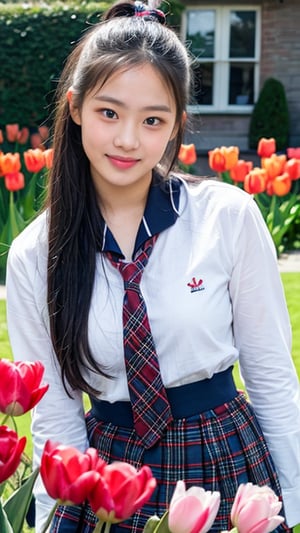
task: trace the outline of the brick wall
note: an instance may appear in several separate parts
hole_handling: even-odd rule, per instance
[[[300,146],[300,40],[299,36],[300,18],[300,0],[260,0],[251,2],[244,0],[232,2],[225,0],[223,4],[236,6],[241,5],[261,5],[262,15],[260,88],[268,77],[273,77],[281,81],[285,88],[288,102],[291,121],[290,126],[290,146]],[[198,150],[205,152],[209,149],[222,145],[238,145],[242,151],[248,151],[248,135],[250,115],[224,114],[204,114],[200,116],[192,116],[192,123],[193,133],[187,133],[186,141],[195,143]],[[218,0],[210,0],[203,2],[198,0],[193,2],[196,6],[212,4],[217,4]]]

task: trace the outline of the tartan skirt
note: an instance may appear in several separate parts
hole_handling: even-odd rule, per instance
[[[90,445],[98,449],[100,456],[109,463],[115,461],[125,461],[138,468],[145,464],[149,466],[157,482],[157,486],[150,500],[128,520],[111,526],[110,533],[141,533],[149,517],[155,515],[161,517],[167,509],[178,480],[184,480],[187,488],[196,485],[212,491],[219,491],[221,495],[221,502],[218,514],[211,530],[217,532],[231,529],[230,512],[237,488],[242,483],[251,482],[258,485],[269,485],[280,498],[281,491],[274,465],[261,430],[251,406],[243,392],[238,392],[234,387],[231,368],[224,372],[217,374],[210,380],[176,388],[169,398],[174,419],[162,439],[152,448],[146,449],[141,445],[133,427],[132,414],[129,402],[117,402],[118,405],[92,400],[92,409],[87,413],[86,420]],[[58,507],[50,529],[51,533],[93,533],[97,519],[89,507],[85,506],[62,506]],[[276,529],[276,533],[292,531],[283,523]],[[198,413],[192,414],[198,404]],[[209,402],[212,407],[203,409]]]

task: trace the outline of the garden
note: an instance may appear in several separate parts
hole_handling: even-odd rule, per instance
[[[53,3],[43,10],[40,6],[2,5],[0,11],[0,28],[4,47],[0,47],[0,62],[3,69],[0,96],[0,283],[5,284],[7,255],[12,241],[39,213],[45,202],[48,176],[53,160],[51,133],[54,89],[59,72],[71,47],[88,25],[98,21],[100,14],[107,6],[106,2],[75,2],[67,5],[60,2]],[[0,365],[1,369],[0,404],[1,423],[0,430],[0,533],[31,533],[30,508],[32,488],[38,472],[31,469],[32,445],[30,430],[30,411],[47,391],[47,384],[43,384],[43,368],[38,364],[14,364],[8,337],[5,300],[0,300]],[[272,237],[278,257],[285,252],[300,250],[300,147],[282,146],[282,139],[268,132],[255,137],[254,149],[260,161],[258,166],[241,157],[238,146],[218,146],[207,153],[207,161],[216,178],[244,190],[255,199]],[[113,467],[102,462],[91,448],[81,455],[77,450],[48,443],[45,448],[40,471],[49,494],[59,502],[81,503],[87,499],[99,519],[95,531],[108,533],[111,523],[124,520],[150,497],[156,483],[149,468],[145,466],[139,473],[125,463],[120,467]],[[219,508],[220,495],[202,489],[186,490],[183,482],[179,481],[168,511],[163,517],[152,517],[144,530],[148,533],[181,533],[186,531],[186,515],[191,518],[190,530],[204,533],[209,530]],[[281,505],[276,496],[266,488],[249,485],[239,488],[231,513],[232,532],[249,533],[251,525],[257,533],[269,533],[282,522],[278,515]],[[293,336],[292,356],[300,379],[300,311],[299,300],[300,272],[285,273],[281,274],[291,320]],[[182,144],[177,167],[193,175],[196,171],[197,155],[194,144]],[[137,498],[126,506],[125,495],[133,486]],[[174,26],[178,23],[181,7],[180,3],[174,2]],[[234,372],[238,387],[243,388],[237,365]],[[5,61],[5,45],[11,49],[11,62]],[[257,501],[261,502],[261,508],[257,509]],[[261,528],[255,529],[259,521]],[[294,530],[300,533],[300,526]]]

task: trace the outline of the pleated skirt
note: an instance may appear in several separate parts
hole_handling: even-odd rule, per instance
[[[98,450],[101,457],[109,463],[116,461],[128,462],[138,469],[143,465],[148,465],[157,481],[157,486],[151,498],[140,510],[127,520],[111,527],[111,533],[141,533],[149,517],[156,515],[161,517],[168,508],[172,496],[178,480],[184,480],[187,488],[195,485],[211,491],[219,491],[221,495],[221,504],[211,531],[218,532],[231,529],[230,512],[238,486],[242,483],[251,482],[260,486],[268,484],[281,499],[281,491],[274,465],[258,422],[251,406],[242,392],[238,392],[231,384],[231,371],[220,376],[224,386],[208,386],[208,393],[202,396],[204,403],[211,402],[215,405],[211,408],[202,411],[198,395],[185,394],[186,387],[179,387],[176,392],[177,404],[171,403],[174,419],[162,439],[152,449],[146,449],[141,445],[133,427],[129,405],[110,405],[109,414],[102,402],[94,402],[93,407],[86,417],[87,427],[90,445]],[[86,506],[58,507],[51,529],[51,533],[92,533],[98,519],[86,504]],[[194,401],[199,404],[201,412],[187,416],[180,415],[195,409]],[[290,531],[284,523],[277,528],[276,532]],[[224,395],[228,397],[228,401],[217,404]]]

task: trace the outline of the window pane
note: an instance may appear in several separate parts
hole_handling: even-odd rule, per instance
[[[207,11],[203,10],[192,10],[187,12],[187,42],[191,44],[191,51],[196,57],[213,58],[214,56],[215,28],[215,12],[212,10]]]
[[[194,86],[193,99],[190,103],[193,105],[197,104],[204,105],[213,105],[213,63],[205,63],[193,66],[194,80]]]
[[[250,105],[254,103],[254,65],[247,63],[231,63],[230,68],[230,75],[229,98],[229,104],[238,105]]]
[[[255,40],[256,18],[256,11],[230,11],[230,49],[229,56],[232,58],[255,58]]]

